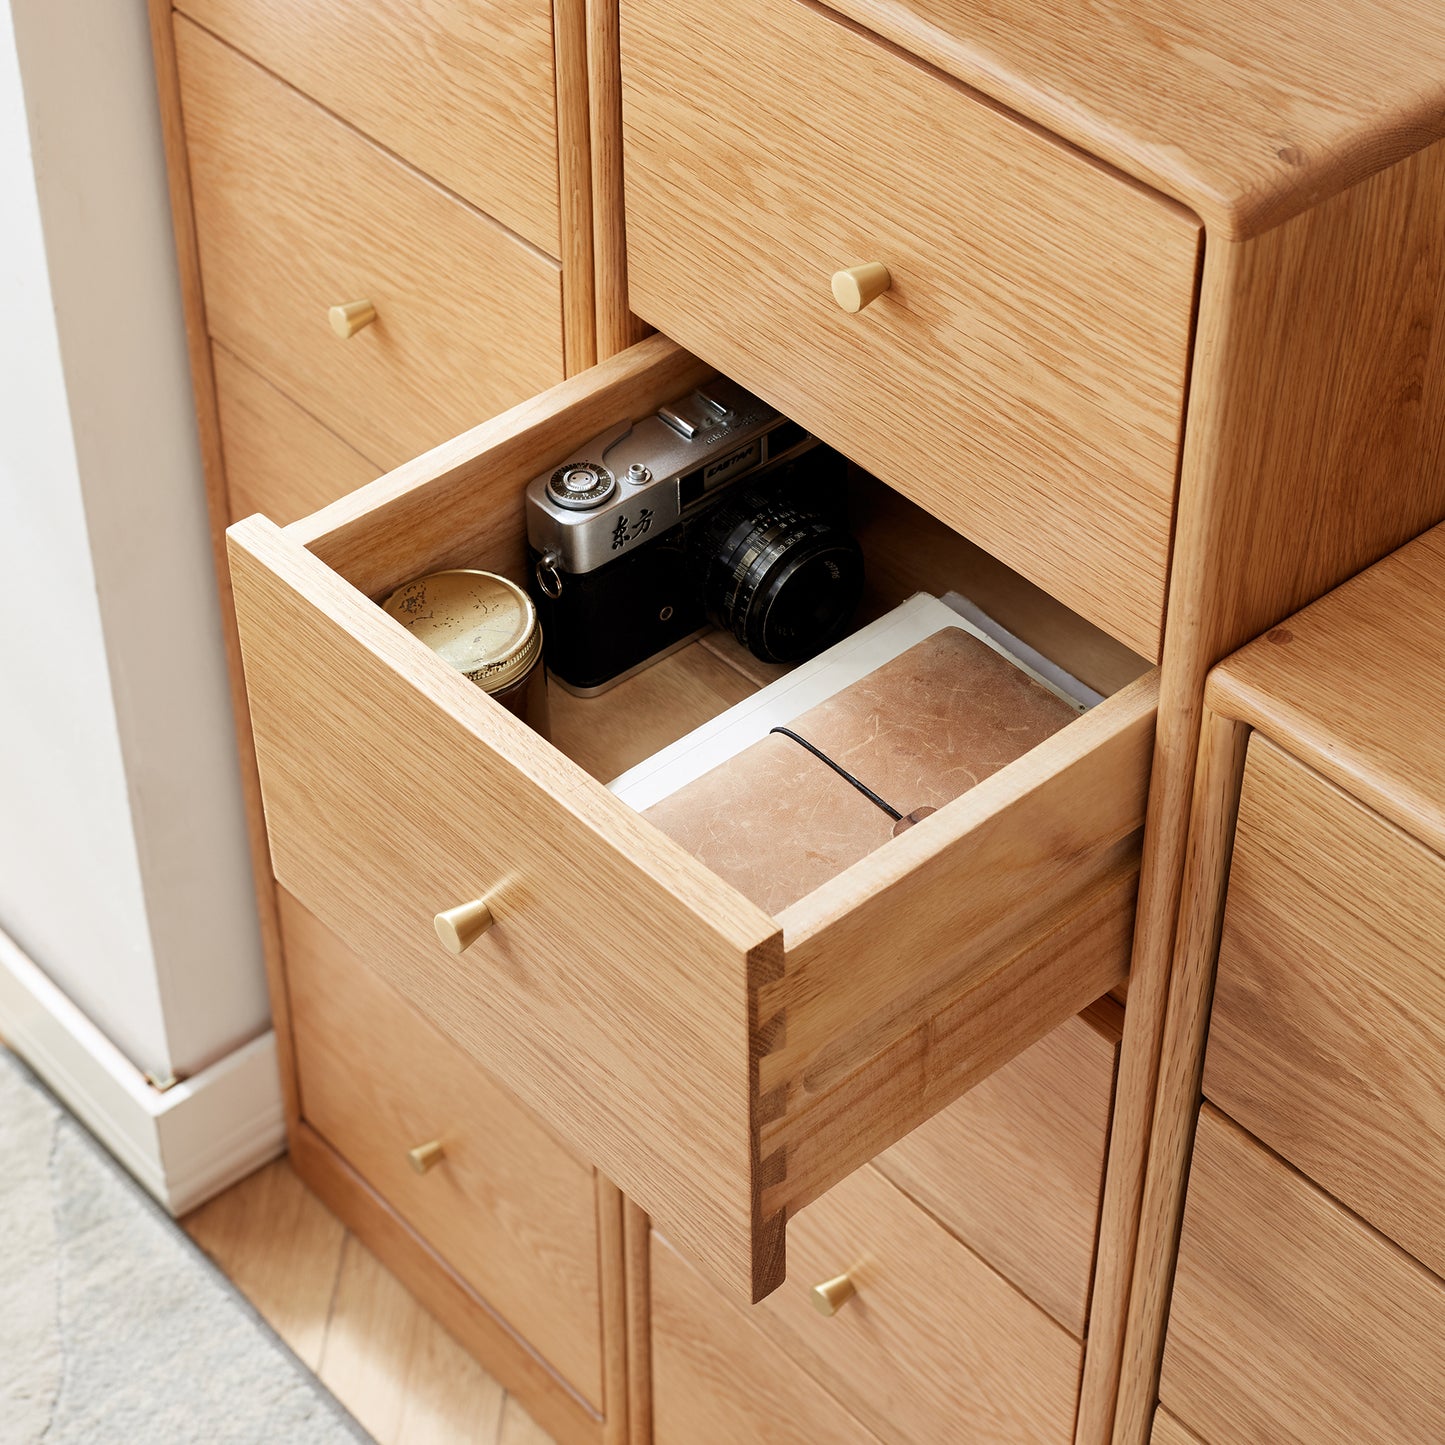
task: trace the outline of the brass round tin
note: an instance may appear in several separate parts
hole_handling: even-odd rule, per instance
[[[504,701],[520,690],[541,666],[542,636],[534,605],[525,591],[504,577],[484,571],[456,569],[426,575],[402,586],[384,600],[383,609],[452,666],[490,694]]]

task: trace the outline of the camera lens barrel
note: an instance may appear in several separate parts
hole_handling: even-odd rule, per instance
[[[761,500],[750,494],[742,508],[729,507],[711,529],[704,604],[713,623],[728,630],[759,659],[768,662],[792,662],[811,657],[842,636],[860,599],[863,585],[862,550],[840,522],[825,511],[784,498]]]

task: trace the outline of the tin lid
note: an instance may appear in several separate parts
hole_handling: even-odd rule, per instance
[[[504,577],[478,570],[449,570],[423,576],[404,585],[386,599],[382,608],[439,656],[489,693],[500,693],[523,678],[540,656],[542,639],[534,605],[524,590]]]

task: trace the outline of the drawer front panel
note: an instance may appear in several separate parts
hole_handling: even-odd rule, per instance
[[[1160,1389],[1162,1404],[1206,1441],[1259,1440],[1278,1445],[1389,1445],[1445,1439],[1445,1396],[1439,1388],[1445,1365],[1445,1290],[1440,1281],[1307,1180],[1273,1157],[1233,1122],[1207,1104],[1201,1113],[1191,1172]]]
[[[718,1294],[656,1233],[651,1242],[651,1335],[652,1439],[655,1445],[738,1445],[744,1441],[776,1445],[878,1445],[878,1441],[800,1367],[775,1350],[744,1311]]]
[[[1110,988],[1126,974],[1158,680],[1143,678],[773,920],[722,882],[438,658],[367,599],[441,565],[517,570],[521,487],[616,417],[642,415],[686,388],[699,365],[664,338],[653,338],[287,531],[256,518],[231,529],[234,586],[274,866],[279,880],[572,1146],[653,1214],[673,1242],[729,1286],[759,1298],[783,1279],[785,1220]],[[434,914],[484,896],[494,925],[460,960],[444,952],[433,929]]]
[[[624,136],[630,302],[640,315],[737,378],[1081,614],[1151,659],[1159,652],[1199,237],[1198,223],[884,46],[797,0],[731,0],[682,19],[664,0],[631,0],[623,9]],[[833,272],[874,260],[888,267],[893,286],[855,316],[841,311],[829,288]]]
[[[460,195],[555,256],[559,254],[556,113],[551,4],[545,0],[445,0],[420,6],[403,0],[331,0],[321,5],[287,0],[183,0],[178,9]]]
[[[176,39],[207,319],[213,335],[371,459],[391,467],[562,378],[561,274],[558,267],[185,19],[176,19]],[[332,332],[329,308],[356,300],[371,301],[378,319],[345,341]]]
[[[872,1168],[848,1178],[790,1225],[790,1275],[786,1285],[755,1311],[762,1328],[858,1417],[889,1440],[929,1445],[964,1434],[970,1441],[1038,1444],[1071,1441],[1083,1347]],[[822,1316],[810,1301],[811,1286],[847,1273],[857,1292],[831,1317]]]
[[[1085,1333],[1112,1104],[1122,1011],[1108,999],[1084,1015],[1065,1023],[877,1159],[876,1167],[1078,1338]]]
[[[1205,1093],[1253,1133],[1437,1272],[1445,1270],[1445,861],[1255,734],[1250,743],[1230,878],[1205,1072]]]
[[[547,1130],[459,1050],[436,1032],[325,927],[281,889],[279,899],[303,1115],[513,1329],[599,1411],[602,1405],[598,1221],[593,1172],[565,1150]],[[414,1169],[408,1151],[431,1142],[440,1142],[444,1155],[421,1175]]]
[[[260,512],[283,526],[318,509],[379,476],[383,471],[342,440],[256,372],[218,344],[212,347],[218,413],[231,521]]]

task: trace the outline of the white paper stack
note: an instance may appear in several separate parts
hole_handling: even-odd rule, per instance
[[[746,749],[777,727],[787,724],[943,628],[955,626],[973,634],[1053,692],[1083,710],[1103,699],[1059,667],[1006,631],[969,600],[954,592],[940,599],[922,592],[621,775],[609,785],[612,792],[635,809],[643,810]]]

